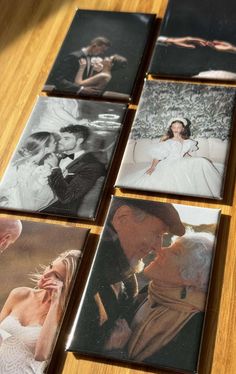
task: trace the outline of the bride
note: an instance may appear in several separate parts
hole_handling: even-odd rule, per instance
[[[169,123],[169,127],[166,135],[161,140],[155,148],[151,150],[152,156],[152,161],[147,170],[135,173],[127,178],[125,185],[132,188],[138,188],[153,191],[161,191],[169,193],[192,195],[217,198],[221,198],[221,185],[222,179],[220,174],[211,161],[203,157],[191,157],[190,152],[198,150],[197,142],[189,138],[190,134],[189,127],[185,118],[173,118]]]
[[[34,276],[37,283],[35,288],[23,287],[19,287],[12,290],[5,303],[0,314],[0,374],[7,374],[33,373],[42,374],[50,357],[60,321],[64,310],[69,289],[79,259],[81,254],[80,250],[72,250],[61,253],[42,273],[35,274]]]
[[[92,66],[92,76],[88,77],[87,79],[83,79],[83,75],[86,68],[86,60],[82,58],[79,62],[80,66],[75,78],[75,83],[82,87],[80,93],[80,94],[84,94],[83,93],[84,88],[90,88],[94,90],[94,94],[101,96],[105,96],[108,94],[105,90],[106,87],[111,80],[113,72],[122,68],[125,68],[127,64],[127,59],[124,57],[116,54],[111,56],[104,59],[96,58]]]
[[[47,177],[51,174],[51,168],[49,160],[50,156],[56,149],[56,139],[53,133],[43,131],[34,133],[28,137],[22,147],[18,151],[18,153],[21,157],[11,163],[4,176],[0,186],[0,206],[15,209],[31,210],[35,211],[40,210],[47,206],[56,199],[48,183]]]

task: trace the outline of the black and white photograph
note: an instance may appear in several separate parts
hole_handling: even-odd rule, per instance
[[[25,129],[0,183],[0,208],[7,209],[42,213],[75,218],[95,219],[105,184],[119,137],[126,110],[126,105],[113,103],[49,97],[39,97],[29,119]]]
[[[169,0],[168,6],[163,20],[149,68],[149,73],[158,76],[191,77],[195,79],[208,79],[234,81],[236,80],[236,36],[235,32],[236,26],[236,2],[233,0],[227,0],[223,1],[217,0]]]
[[[143,62],[147,48],[149,38],[156,16],[152,14],[119,12],[86,10],[78,10],[75,15],[58,55],[43,89],[44,91],[62,94],[67,94],[90,97],[96,97],[108,99],[115,99],[128,102],[132,96],[135,82],[143,67]]]
[[[105,224],[77,314],[67,345],[67,350],[81,354],[89,355],[147,365],[157,368],[166,368],[181,372],[197,373],[207,298],[215,249],[217,228],[220,216],[220,210],[151,201],[117,197],[113,197]]]
[[[75,281],[76,276],[84,250],[84,246],[89,230],[80,228],[21,220],[10,218],[0,217],[0,374],[7,374],[27,373],[34,374],[44,374],[50,362],[55,344]]]
[[[231,138],[235,101],[236,88],[216,85],[182,83],[150,80],[145,82],[144,87],[116,182],[116,186],[123,188],[203,197],[215,199],[222,199],[225,176]]]

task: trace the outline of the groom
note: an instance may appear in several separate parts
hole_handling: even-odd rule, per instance
[[[105,175],[105,166],[95,156],[93,152],[85,152],[84,145],[91,134],[88,127],[81,125],[72,125],[72,124],[60,129],[61,137],[58,143],[58,150],[62,157],[57,157],[54,153],[50,159],[52,170],[48,178],[48,182],[57,199],[57,201],[45,208],[42,212],[60,215],[78,217],[79,213],[79,208],[82,203],[85,196],[94,186],[99,178]]]

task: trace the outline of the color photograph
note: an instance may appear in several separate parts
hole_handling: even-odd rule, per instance
[[[166,368],[184,372],[197,372],[208,290],[215,248],[216,234],[221,210],[126,198],[113,197],[105,224],[82,298],[67,346],[67,350],[86,355],[91,355],[134,363],[141,363],[157,368]]]
[[[37,212],[61,216],[90,219],[95,219],[98,208],[113,156],[119,137],[127,105],[112,103],[48,97],[39,97],[33,110],[19,143],[0,184],[0,208],[32,212]]]
[[[235,15],[236,11],[236,4],[234,0],[228,0],[223,2],[219,0],[202,0],[198,1],[192,0],[169,0],[168,6],[163,20],[150,65],[148,69],[149,73],[157,76],[190,77],[198,79],[208,79],[234,81],[236,80],[236,37],[235,33],[236,23]]]
[[[231,87],[161,81],[150,80],[145,83],[140,101],[115,185],[123,188],[211,198],[216,199],[223,199],[223,190],[231,137],[235,100],[235,88]]]
[[[150,34],[156,15],[140,13],[115,12],[105,11],[78,10],[75,15],[58,55],[43,89],[46,92],[91,97],[96,97],[108,99],[114,99],[127,102],[131,99],[136,81],[143,67],[143,61],[148,44]]]
[[[1,217],[0,222],[0,356],[0,374],[22,373],[43,374],[48,366],[56,340],[74,283],[75,276],[83,253],[83,247],[89,230],[85,229],[62,226],[52,224],[40,223]]]

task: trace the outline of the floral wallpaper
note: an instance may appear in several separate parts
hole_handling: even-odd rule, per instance
[[[232,87],[185,83],[149,80],[145,82],[143,91],[132,129],[131,136],[132,139],[162,137],[166,132],[170,119],[176,117],[184,117],[190,124],[191,138],[218,138],[222,140],[228,139],[231,134],[231,129],[235,99],[236,88]]]

